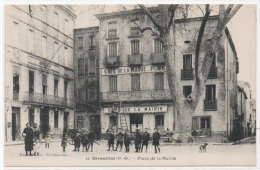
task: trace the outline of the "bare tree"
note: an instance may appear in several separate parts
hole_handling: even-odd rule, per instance
[[[209,39],[203,41],[204,31],[209,17],[211,12],[210,5],[208,4],[205,5],[205,12],[200,8],[203,14],[203,16],[199,30],[198,35],[196,42],[195,61],[195,78],[194,89],[190,95],[186,98],[183,96],[180,84],[180,81],[177,77],[177,72],[175,58],[175,24],[175,18],[176,10],[181,5],[166,4],[158,5],[159,18],[152,12],[148,8],[143,5],[137,5],[142,9],[145,14],[152,22],[154,26],[152,27],[148,26],[143,28],[139,27],[140,32],[151,31],[153,36],[155,36],[162,42],[166,67],[166,71],[171,95],[175,112],[174,116],[175,123],[174,127],[177,132],[184,132],[182,133],[190,132],[191,128],[185,125],[190,125],[192,120],[191,115],[195,110],[202,95],[205,86],[212,61],[212,59],[218,49],[219,42],[226,25],[237,12],[241,7],[243,5],[235,5],[231,4],[226,7],[223,5],[219,5],[219,16],[218,21],[213,34]],[[189,7],[185,5],[184,9],[189,9]],[[204,51],[201,52],[202,46]],[[203,61],[199,61],[199,59],[203,59]],[[199,66],[199,62],[203,63]]]

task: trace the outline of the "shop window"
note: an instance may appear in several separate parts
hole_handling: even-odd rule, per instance
[[[192,130],[198,132],[195,134],[200,135],[211,135],[211,118],[209,117],[193,117],[192,120]]]
[[[142,130],[143,128],[143,114],[130,114],[130,128],[131,132],[133,132],[137,129]]]
[[[58,111],[54,111],[54,128],[58,128],[58,118],[59,116]]]
[[[158,128],[161,133],[164,129],[164,115],[155,115],[155,128]]]
[[[110,116],[109,118],[111,128],[112,127],[117,127],[117,120],[116,116]]]

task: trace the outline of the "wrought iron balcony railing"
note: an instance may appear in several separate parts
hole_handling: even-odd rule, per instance
[[[215,99],[213,100],[204,100],[204,111],[216,111],[217,109],[217,100]]]
[[[26,92],[24,96],[24,102],[34,103],[50,105],[58,106],[63,107],[73,107],[74,105],[74,104],[73,100],[62,97],[55,96],[49,95],[45,95],[40,93],[32,92],[33,93]]]
[[[108,56],[105,58],[106,64],[106,66],[109,67],[119,67],[120,65],[120,56]]]
[[[217,67],[211,67],[209,71],[208,78],[209,79],[216,79],[217,77]]]
[[[124,101],[134,101],[139,100],[137,101],[154,100],[171,100],[171,95],[169,90],[144,90],[142,91],[126,91],[108,92],[101,92],[101,101],[103,102],[107,102]]]
[[[143,57],[143,55],[141,54],[134,54],[132,55],[128,55],[128,65],[131,66],[138,65],[142,65]]]
[[[193,80],[194,78],[194,69],[190,68],[192,69],[181,69],[181,80]]]
[[[153,53],[151,54],[152,64],[164,64],[165,63],[165,59],[164,58],[163,53]]]

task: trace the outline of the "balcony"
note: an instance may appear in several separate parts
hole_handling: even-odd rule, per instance
[[[204,100],[204,111],[216,111],[217,109],[217,100],[215,99],[213,100]]]
[[[39,104],[44,105],[49,105],[61,107],[73,107],[73,100],[72,100],[65,98],[56,96],[48,95],[44,95],[40,93],[32,92],[33,93],[26,92],[24,96],[24,102],[31,103]]]
[[[164,64],[165,63],[165,59],[164,58],[163,53],[152,53],[151,56],[152,64]]]
[[[193,80],[194,78],[194,69],[181,69],[181,80]]]
[[[208,74],[208,79],[216,79],[217,77],[217,67],[211,67]]]
[[[106,63],[105,61],[105,63],[107,67],[119,67],[120,65],[120,56],[109,56],[105,58]]]
[[[131,55],[128,55],[128,65],[131,66],[142,65],[143,57],[143,55],[141,54],[135,54]]]
[[[103,102],[107,102],[124,101],[138,101],[157,100],[171,100],[171,95],[169,90],[144,90],[142,91],[127,91],[109,92],[101,92],[101,101]]]

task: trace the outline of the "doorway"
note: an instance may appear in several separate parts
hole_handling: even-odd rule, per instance
[[[50,130],[49,125],[49,110],[50,109],[44,108],[40,110],[40,129],[43,137],[44,139],[46,135],[49,130]]]
[[[137,128],[138,129],[142,131],[143,129],[143,114],[130,114],[130,130],[131,132],[135,132]]]
[[[155,128],[159,128],[158,129],[159,132],[163,132],[164,128],[164,115],[155,115]]]
[[[18,107],[12,107],[12,141],[15,141],[20,140],[20,108]]]
[[[110,116],[110,124],[111,128],[116,127],[117,127],[117,117],[115,116]]]
[[[96,136],[96,139],[99,140],[100,140],[100,134],[101,130],[100,123],[100,116],[98,115],[92,115],[94,116],[90,116],[90,130],[94,132]]]

